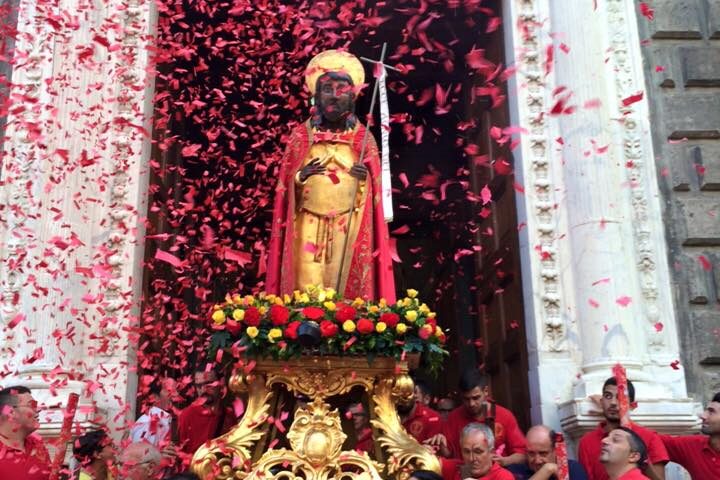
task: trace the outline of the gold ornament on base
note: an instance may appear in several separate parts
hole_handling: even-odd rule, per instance
[[[230,432],[207,443],[195,452],[191,468],[204,480],[379,480],[383,478],[406,480],[414,469],[428,469],[440,473],[439,459],[405,431],[395,408],[396,402],[406,400],[412,395],[413,385],[404,362],[397,363],[391,358],[378,358],[371,364],[364,358],[340,357],[306,357],[289,362],[259,361],[251,374],[234,374],[228,382],[233,393],[247,393],[248,401],[244,416]],[[339,414],[327,401],[329,397],[347,393],[356,386],[361,386],[368,394],[374,436],[376,440],[374,461],[365,452],[343,451],[342,446],[347,436],[343,431]],[[272,387],[280,384],[295,394],[313,398],[312,402],[298,409],[287,436],[291,448],[266,449],[270,405],[278,405]]]

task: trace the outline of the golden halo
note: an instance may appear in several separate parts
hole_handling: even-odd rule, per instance
[[[327,50],[315,56],[309,63],[305,72],[305,82],[311,93],[314,95],[316,90],[316,84],[319,77],[326,73],[330,72],[345,73],[352,79],[354,87],[358,88],[364,83],[365,77],[364,69],[358,58],[348,52],[336,50]]]

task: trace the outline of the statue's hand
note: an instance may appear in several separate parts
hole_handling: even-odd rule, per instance
[[[320,159],[316,158],[312,160],[300,170],[299,179],[302,182],[306,181],[310,176],[321,174],[325,173],[326,167],[320,164]]]
[[[352,166],[349,172],[351,176],[363,182],[367,177],[368,173],[368,168],[363,164],[357,163]]]

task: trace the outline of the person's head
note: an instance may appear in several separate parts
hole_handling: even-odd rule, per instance
[[[601,442],[601,448],[600,461],[605,467],[609,474],[611,471],[622,472],[637,467],[643,467],[647,460],[647,447],[641,438],[633,431],[626,427],[620,427],[611,431]]]
[[[160,472],[162,458],[159,450],[152,444],[145,442],[138,442],[129,444],[121,453],[119,471],[121,480],[154,480]]]
[[[527,433],[526,437],[527,451],[527,460],[528,466],[533,472],[537,472],[541,467],[547,463],[556,463],[555,450],[554,452],[555,442],[555,432],[549,427],[542,425],[538,425],[530,428]]]
[[[702,421],[702,433],[707,435],[716,436],[720,435],[720,392],[716,393],[703,412],[700,417]]]
[[[608,422],[619,423],[621,419],[619,410],[617,381],[616,381],[615,377],[610,377],[604,383],[602,391],[601,405],[603,410],[603,415]],[[629,379],[627,382],[627,390],[626,395],[630,404],[635,401],[635,387]]]
[[[447,419],[447,417],[452,410],[456,407],[456,403],[453,399],[445,397],[438,400],[437,404],[436,409],[443,420]]]
[[[369,419],[368,414],[362,403],[355,403],[350,405],[348,409],[349,415],[353,422],[353,426],[356,432],[360,432],[369,426]]]
[[[421,379],[414,379],[414,400],[425,405],[429,405],[432,400],[433,393],[431,388],[429,384],[425,381]]]
[[[17,385],[5,388],[0,391],[0,425],[7,425],[13,433],[18,435],[19,437],[24,438],[39,428],[39,412],[37,403],[33,398],[29,388]]]
[[[494,444],[494,433],[487,425],[478,423],[470,423],[462,430],[460,440],[460,446],[462,458],[468,475],[474,478],[482,477],[488,473],[493,464]]]
[[[482,414],[487,400],[489,396],[489,380],[487,376],[475,369],[471,369],[464,372],[460,378],[459,387],[462,403],[470,415],[474,416],[478,416]]]
[[[105,465],[113,461],[114,455],[114,451],[112,441],[104,430],[92,430],[76,438],[73,444],[73,455],[78,462],[83,468],[95,463],[101,465]]]
[[[429,470],[417,470],[412,472],[408,480],[442,480],[443,477],[437,473]]]
[[[207,405],[215,404],[220,399],[221,389],[217,374],[214,370],[207,370],[203,369],[195,372],[194,375],[194,382],[197,392],[199,398],[204,398]]]
[[[314,97],[316,105],[316,115],[313,121],[314,126],[319,126],[327,122],[331,124],[344,123],[344,129],[352,128],[356,124],[357,120],[354,114],[355,106],[355,86],[351,77],[347,74],[343,72],[327,72],[319,77],[316,84],[316,89]]]

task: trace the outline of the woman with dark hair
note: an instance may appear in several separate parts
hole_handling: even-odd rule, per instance
[[[105,430],[91,430],[76,439],[73,445],[73,454],[79,465],[79,470],[78,480],[107,480],[110,478],[109,473],[109,466],[115,461],[115,454],[112,441]]]

